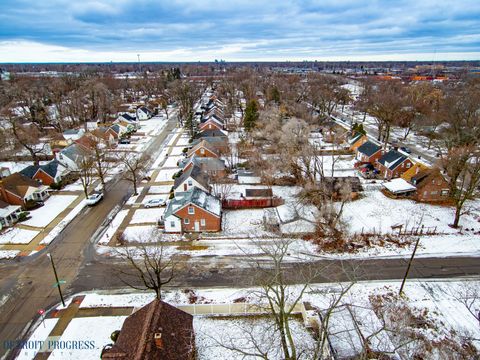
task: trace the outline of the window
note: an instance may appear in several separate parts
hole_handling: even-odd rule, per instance
[[[206,226],[206,222],[205,219],[201,219],[200,223],[202,227],[203,226]]]
[[[411,167],[411,163],[407,163],[406,167],[409,168]]]
[[[431,191],[431,195],[435,195],[438,194],[438,191]]]
[[[175,226],[175,222],[174,221],[170,221],[170,227],[174,228]]]
[[[449,192],[449,190],[445,190],[445,189],[441,191],[441,195],[443,196],[447,196]]]
[[[205,154],[205,149],[203,148],[201,148],[200,151],[201,154]]]
[[[188,225],[189,223],[189,219],[187,218],[184,219],[184,224]]]
[[[424,191],[424,196],[427,196],[428,192],[426,191]]]
[[[195,211],[194,207],[190,207],[192,206],[188,207],[188,214],[194,214],[195,212]]]
[[[188,186],[192,186],[193,184],[192,180],[188,180]]]

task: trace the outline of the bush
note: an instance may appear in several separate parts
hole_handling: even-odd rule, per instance
[[[18,221],[20,222],[26,220],[29,216],[30,212],[26,211],[22,212],[18,215]]]
[[[175,179],[181,176],[183,172],[181,169],[180,171],[179,171],[172,176],[172,179]]]
[[[114,330],[116,331],[112,332],[110,337],[113,342],[115,343],[117,340],[120,333],[120,330]]]
[[[182,151],[182,153],[187,153],[188,152],[188,148],[184,148]]]
[[[56,190],[60,190],[62,187],[62,181],[60,181],[56,183],[52,183],[50,186],[51,189]]]
[[[188,143],[192,143],[193,142],[193,138],[190,138],[188,142]]]
[[[174,193],[172,193],[174,192],[170,193],[169,200],[170,198],[170,200],[174,198]]]

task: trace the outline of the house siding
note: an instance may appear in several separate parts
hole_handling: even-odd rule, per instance
[[[191,154],[191,155],[195,154],[200,157],[211,157],[218,158],[218,155],[203,147],[199,147],[201,148],[196,149],[196,151]],[[202,149],[204,150],[202,154]]]
[[[368,137],[366,136],[362,136],[362,137],[358,139],[355,143],[350,146],[350,150],[353,151],[355,151],[362,145],[367,141],[368,141]]]
[[[357,152],[357,160],[361,161],[362,162],[368,162],[372,164],[374,164],[383,154],[382,155],[382,150],[380,150],[370,156],[367,156],[366,154],[359,152]]]
[[[53,184],[56,181],[51,176],[47,174],[42,170],[40,168],[39,172],[38,170],[33,177],[34,180],[38,180],[42,182],[42,184],[49,186]]]
[[[16,195],[15,195],[8,191],[3,188],[3,187],[4,186],[0,187],[0,198],[5,202],[12,205],[16,205],[23,206],[24,204],[24,202],[22,198]]]
[[[377,170],[379,171],[380,175],[386,179],[398,178],[399,177],[413,166],[413,163],[408,159],[406,159],[398,166],[392,170],[388,168],[382,164],[377,161],[376,166]]]
[[[449,197],[449,193],[442,195],[443,190],[449,191],[449,186],[446,180],[441,177],[437,176],[436,177],[428,179],[420,183],[421,184],[417,187],[416,198],[418,201],[431,202],[446,201]]]
[[[221,230],[221,218],[214,215],[195,205],[188,205],[174,213],[182,219],[182,230],[186,232],[195,232],[195,221],[198,221],[199,229],[198,231],[216,232]],[[195,214],[188,214],[188,208],[192,206],[195,210]],[[201,226],[201,219],[205,219],[205,226]],[[184,219],[188,219],[190,224],[185,224]]]

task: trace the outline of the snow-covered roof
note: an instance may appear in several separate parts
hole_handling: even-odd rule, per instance
[[[416,190],[416,187],[412,185],[403,179],[401,178],[397,178],[382,184],[388,191],[394,194],[399,194],[414,191]]]
[[[193,204],[219,217],[220,217],[222,208],[220,200],[216,197],[211,195],[200,189],[195,186],[188,191],[180,194],[170,202],[165,213],[165,219],[176,212],[180,209],[190,204]]]

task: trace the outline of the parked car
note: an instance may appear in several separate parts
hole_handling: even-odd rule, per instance
[[[400,147],[400,151],[401,150],[406,153],[409,154],[411,154],[412,150],[407,147],[403,146],[404,147]]]
[[[145,207],[148,208],[155,207],[159,207],[165,205],[165,200],[159,199],[151,199],[145,203]]]
[[[123,138],[119,140],[119,144],[130,144],[130,140],[127,138]]]
[[[92,206],[93,206],[100,202],[103,198],[103,193],[99,193],[94,193],[89,196],[88,196],[86,201],[87,205]]]

